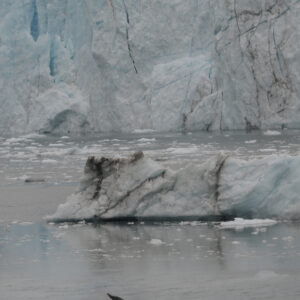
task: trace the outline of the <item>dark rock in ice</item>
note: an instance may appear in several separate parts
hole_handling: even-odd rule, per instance
[[[26,183],[34,183],[45,182],[45,179],[43,178],[34,178],[30,177],[28,178],[27,178],[23,181]]]

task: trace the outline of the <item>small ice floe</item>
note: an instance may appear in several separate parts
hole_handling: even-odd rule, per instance
[[[156,131],[152,129],[136,129],[132,131],[134,132],[132,133],[152,133]]]
[[[3,144],[3,145],[7,145],[16,144],[21,142],[25,140],[21,138],[9,138],[7,139],[6,139],[4,143]]]
[[[264,135],[269,136],[276,136],[281,135],[281,132],[280,131],[272,130],[267,130],[263,132]]]
[[[67,224],[62,224],[64,225],[60,225],[59,228],[62,229],[68,229],[69,227],[69,225]]]
[[[20,138],[25,139],[34,139],[41,138],[45,138],[45,135],[44,134],[36,133],[29,133],[31,134],[27,134],[20,137]]]
[[[51,143],[50,142],[49,147],[64,147],[65,145],[61,143]]]
[[[181,221],[179,224],[179,225],[184,226],[194,226],[207,225],[207,223],[205,223],[197,221]]]
[[[136,141],[140,142],[154,142],[157,140],[154,138],[141,138]]]
[[[277,150],[273,148],[266,148],[262,149],[259,149],[260,152],[276,152]]]
[[[46,239],[40,239],[40,242],[45,243],[45,244],[50,243],[50,240]]]
[[[25,221],[24,222],[20,222],[19,225],[26,226],[34,224],[32,223],[34,222]]]
[[[198,148],[194,147],[191,147],[187,148],[169,148],[165,150],[172,152],[170,153],[174,154],[181,155],[187,154],[190,154],[198,152]]]
[[[49,159],[44,159],[43,158],[42,163],[49,164],[56,164],[57,162],[57,160]]]
[[[236,218],[232,221],[221,222],[218,226],[225,229],[228,228],[232,228],[236,229],[248,227],[270,226],[278,223],[277,222],[276,220],[268,219],[250,219]]]
[[[256,140],[249,140],[245,141],[245,144],[254,144],[258,141]]]
[[[86,251],[93,253],[94,252],[95,252],[98,253],[96,252],[105,253],[105,251],[104,250],[100,248],[95,248],[97,249],[91,249]]]
[[[65,235],[67,233],[63,232],[57,232],[59,233],[55,233],[54,236],[53,234],[54,238],[58,239],[62,239]]]
[[[43,136],[45,135],[35,134],[37,133],[32,133],[27,135],[16,137],[6,139],[4,143],[6,145],[15,144],[19,144],[17,143],[29,141],[32,139],[41,138],[45,137]]]
[[[149,243],[149,244],[153,245],[157,245],[157,246],[165,244],[166,243],[159,239],[151,239]]]
[[[239,241],[232,241],[232,244],[237,245],[241,244],[240,243]]]

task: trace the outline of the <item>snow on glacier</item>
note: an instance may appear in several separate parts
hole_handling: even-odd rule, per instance
[[[0,134],[22,134],[35,131],[60,133],[94,131],[124,131],[149,130],[163,131],[189,130],[252,129],[259,128],[266,129],[299,128],[299,40],[299,1],[293,0],[236,1],[232,0],[193,0],[189,1],[175,0],[160,1],[136,0],[25,0],[19,1],[1,0],[0,8]]]
[[[60,205],[54,215],[47,219],[52,220],[76,220],[96,218],[103,219],[134,217],[141,218],[194,218],[217,217],[223,216],[230,217],[297,219],[300,213],[299,188],[298,180],[300,160],[299,156],[278,155],[268,156],[261,159],[253,159],[247,160],[228,156],[221,153],[201,163],[188,163],[178,169],[172,169],[165,165],[144,156],[142,152],[138,152],[128,158],[100,158],[90,157],[87,161],[84,175],[81,181],[78,191],[69,197],[66,203]]]

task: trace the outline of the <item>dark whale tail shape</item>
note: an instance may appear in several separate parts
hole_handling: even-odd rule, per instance
[[[115,300],[124,300],[124,299],[117,296],[114,296],[108,293],[107,294],[107,295],[110,299]]]

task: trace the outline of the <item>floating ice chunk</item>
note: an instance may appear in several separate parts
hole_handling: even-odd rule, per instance
[[[95,248],[97,249],[91,249],[86,251],[91,252],[99,252],[104,253],[105,251],[104,250],[100,248]]]
[[[8,138],[10,139],[6,139],[3,143],[3,145],[7,145],[19,143],[25,140],[22,138]]]
[[[145,133],[150,133],[157,132],[155,130],[151,129],[137,129],[133,130],[133,133],[138,133],[136,134]]]
[[[199,151],[199,149],[195,147],[191,147],[187,148],[169,148],[166,150],[172,152],[172,154],[179,154],[177,155],[190,154],[195,153]]]
[[[166,243],[164,242],[159,239],[151,239],[149,242],[149,244],[155,245],[159,246],[160,245],[162,245]]]
[[[38,139],[45,138],[45,135],[38,133],[29,133],[31,134],[27,134],[20,137],[22,139]]]
[[[44,159],[43,158],[42,163],[49,164],[55,164],[58,162],[56,160],[50,159]]]
[[[256,140],[249,140],[244,142],[247,144],[254,144],[258,141]]]
[[[264,131],[263,134],[267,136],[276,136],[281,135],[281,132],[280,131],[272,130],[266,130],[268,131]]]
[[[277,150],[273,148],[266,148],[262,149],[259,149],[260,152],[276,152]]]
[[[241,244],[240,243],[240,241],[232,241],[232,244],[237,245]]]
[[[183,226],[190,225],[188,226],[193,226],[206,225],[207,223],[200,222],[196,221],[182,221],[178,224],[180,225]]]
[[[278,223],[277,222],[276,220],[268,219],[251,219],[235,218],[234,221],[230,221],[222,222],[218,225],[222,228],[236,228],[253,227],[266,226],[270,226]]]
[[[62,229],[68,229],[69,227],[69,225],[67,224],[62,224],[64,225],[60,225],[59,228]]]
[[[53,235],[54,237],[54,238],[58,239],[62,239],[65,235],[67,233],[63,232],[58,232]]]
[[[154,142],[157,140],[154,138],[142,138],[138,139],[138,142]]]
[[[51,149],[48,151],[44,151],[42,154],[43,157],[47,156],[58,157],[68,155],[80,154],[80,150],[76,147],[71,147],[73,148],[65,149]],[[40,155],[39,153],[38,155]]]

